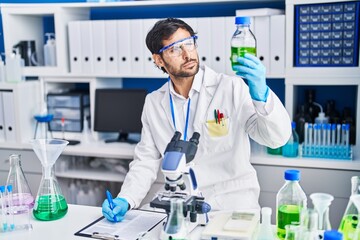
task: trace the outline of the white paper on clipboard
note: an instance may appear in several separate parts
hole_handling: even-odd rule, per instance
[[[151,230],[163,221],[166,217],[166,213],[162,212],[158,212],[142,210],[131,210],[125,214],[125,218],[121,222],[115,223],[109,221],[103,217],[102,217],[80,230],[74,235],[94,238],[109,239],[134,240],[138,238],[140,233],[152,231]]]

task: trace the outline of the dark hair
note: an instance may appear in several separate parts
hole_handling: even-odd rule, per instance
[[[170,38],[170,36],[180,28],[187,30],[190,34],[192,36],[196,35],[195,34],[194,30],[186,23],[183,21],[179,19],[173,18],[168,18],[163,20],[159,20],[148,33],[146,37],[146,43],[147,47],[150,51],[153,54],[157,54],[162,47],[163,47],[162,42],[162,41]]]

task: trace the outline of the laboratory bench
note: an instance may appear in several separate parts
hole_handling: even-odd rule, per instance
[[[41,221],[34,219],[32,215],[30,221],[33,227],[33,230],[16,231],[9,233],[3,234],[2,232],[0,235],[0,239],[23,240],[25,239],[30,240],[74,240],[87,239],[80,236],[75,236],[74,234],[88,225],[102,216],[101,207],[94,207],[79,205],[73,205],[69,204],[67,214],[62,218],[58,220],[50,221]],[[157,240],[161,230],[161,224],[159,224],[146,235],[146,239]],[[203,228],[198,226],[191,234],[189,240],[195,240],[199,239]]]
[[[259,202],[262,207],[266,206],[275,209],[276,194],[284,183],[283,174],[286,169],[295,168],[301,170],[301,178],[300,183],[305,192],[308,196],[312,193],[321,192],[332,194],[335,198],[331,206],[330,214],[330,218],[332,225],[337,227],[344,212],[350,195],[351,186],[350,181],[351,177],[360,174],[360,160],[357,159],[353,161],[343,160],[320,159],[304,158],[287,158],[280,156],[266,154],[264,150],[260,150],[255,147],[251,157],[251,162],[257,173],[261,190]],[[81,142],[79,145],[67,146],[60,157],[76,158],[87,157],[96,157],[102,159],[110,158],[128,162],[132,160],[135,146],[134,144],[122,143],[106,143],[98,141],[86,143]],[[14,153],[21,154],[22,166],[33,194],[37,193],[38,188],[41,178],[41,165],[30,145],[26,143],[21,144],[0,144],[0,157],[4,164],[0,164],[0,182],[5,183],[7,178],[9,168],[9,164],[4,161],[9,155]],[[123,179],[118,173],[111,173],[105,170],[93,171],[86,171],[82,169],[69,169],[72,171],[56,172],[55,173],[61,183],[64,192],[68,183],[74,179],[81,179],[93,181],[99,181],[112,182],[120,185]],[[276,222],[274,213],[272,217],[272,223]],[[307,204],[311,205],[310,199]]]

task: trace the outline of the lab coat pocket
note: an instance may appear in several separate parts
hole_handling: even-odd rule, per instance
[[[222,122],[218,123],[214,120],[208,120],[206,123],[208,133],[210,137],[220,137],[228,135],[228,133],[229,119],[227,118],[224,119],[220,121]]]

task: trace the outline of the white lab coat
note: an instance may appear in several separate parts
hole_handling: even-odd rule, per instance
[[[258,199],[260,190],[255,170],[250,163],[250,147],[249,136],[260,144],[275,148],[284,145],[291,135],[291,124],[288,114],[277,96],[270,90],[266,104],[251,100],[247,85],[239,78],[216,73],[205,65],[202,86],[200,90],[196,112],[193,123],[193,129],[201,134],[197,153],[193,161],[195,165],[193,168],[195,172],[199,188],[206,200],[211,206],[213,210],[236,209],[259,209]],[[172,120],[170,108],[169,91],[168,85],[164,84],[160,89],[149,94],[146,98],[142,115],[142,122],[143,126],[141,140],[136,147],[134,158],[130,165],[130,170],[126,177],[118,196],[126,198],[132,207],[139,207],[141,202],[158,176],[163,180],[163,176],[158,173],[165,149],[175,131]],[[214,120],[214,109],[220,109],[228,120],[228,135],[213,138],[209,135],[207,121]],[[193,133],[188,133],[190,138]]]

